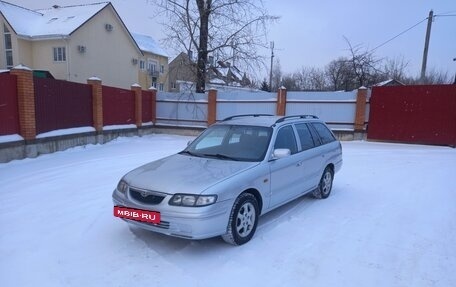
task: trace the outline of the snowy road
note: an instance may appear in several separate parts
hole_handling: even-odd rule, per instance
[[[335,179],[333,193],[327,200],[316,200],[309,196],[305,196],[261,218],[258,230],[252,241],[242,247],[231,247],[218,238],[201,241],[190,241],[168,237],[129,227],[126,223],[112,216],[111,192],[122,175],[131,169],[144,163],[178,151],[184,147],[189,137],[154,135],[140,138],[122,138],[103,145],[80,147],[36,158],[0,164],[0,286],[132,286],[406,286],[456,286],[456,150],[452,148],[360,142],[344,142],[344,166]]]

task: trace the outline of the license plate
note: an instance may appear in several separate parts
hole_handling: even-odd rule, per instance
[[[147,222],[157,224],[159,224],[161,220],[159,212],[148,211],[139,209],[128,208],[124,207],[114,206],[114,216],[116,217],[128,219],[138,221]]]

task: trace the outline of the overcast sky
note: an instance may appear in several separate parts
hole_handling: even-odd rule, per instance
[[[269,13],[281,17],[279,21],[270,28],[269,40],[275,42],[275,56],[279,59],[283,72],[293,72],[304,66],[323,67],[330,61],[339,57],[348,55],[347,46],[344,36],[354,45],[361,45],[366,49],[373,49],[426,18],[432,8],[435,15],[447,15],[440,17],[436,17],[433,23],[429,48],[428,67],[446,71],[453,76],[456,72],[456,42],[456,0],[346,0],[342,1],[334,0],[263,0]],[[402,57],[409,62],[409,74],[418,75],[421,69],[427,21],[425,21],[396,39],[375,50],[375,54],[379,57],[397,58]],[[148,34],[160,40],[163,35],[154,15],[154,7],[151,0],[114,0],[111,1],[129,29],[133,32]],[[5,0],[11,3],[32,9],[47,8],[55,4],[64,5],[98,2],[102,0]],[[270,56],[270,51],[264,50],[265,56]]]

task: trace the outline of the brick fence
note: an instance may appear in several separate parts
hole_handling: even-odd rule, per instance
[[[0,77],[0,85],[5,88],[0,98],[0,119],[6,118],[0,125],[0,163],[13,159],[36,156],[42,153],[48,153],[68,148],[73,146],[94,143],[103,143],[121,135],[138,135],[157,132],[157,109],[164,109],[165,105],[173,102],[157,100],[157,89],[143,90],[138,84],[133,84],[130,90],[121,89],[103,86],[101,79],[94,77],[87,80],[87,85],[48,79],[42,80],[34,79],[32,71],[26,67],[20,66],[11,69],[10,75]],[[217,100],[217,90],[209,90],[207,94],[207,100],[192,102],[203,107],[205,124],[195,130],[193,134],[221,119],[226,111],[220,110],[218,115],[217,107],[222,110],[229,102],[236,103],[236,101]],[[356,115],[353,115],[354,120],[354,132],[363,133],[365,129],[365,119],[367,111],[366,89],[360,88],[356,100]],[[278,90],[275,102],[275,115],[287,115],[287,91],[284,87]],[[47,132],[82,127],[91,128],[91,131],[82,131],[77,134],[61,135],[48,135]],[[2,136],[14,135],[20,135],[24,140],[19,140],[2,142]],[[162,123],[160,127],[173,128],[172,126]],[[253,100],[248,103],[255,105],[258,101]],[[268,103],[274,104],[274,100],[267,100]],[[254,109],[248,113],[257,113]],[[183,127],[175,126],[178,130]],[[174,103],[179,106],[179,101]]]

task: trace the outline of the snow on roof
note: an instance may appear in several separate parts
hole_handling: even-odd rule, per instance
[[[404,85],[403,83],[397,80],[393,79],[390,79],[386,80],[382,82],[372,85],[375,86],[385,86],[390,84],[403,85]]]
[[[236,66],[232,66],[230,67],[231,69],[231,73],[240,80],[242,80],[243,76],[242,76],[240,71]]]
[[[37,39],[42,38],[50,38],[55,37],[68,36],[101,10],[111,3],[105,2],[81,5],[67,6],[56,6],[52,8],[34,11],[12,4],[6,2],[0,1],[0,11],[12,27],[16,33],[20,36]]]
[[[6,2],[0,1],[0,12],[12,27],[17,34],[22,35],[29,34],[27,31],[35,27],[34,23],[44,16],[42,14],[25,8],[12,4]]]
[[[227,83],[223,80],[218,78],[213,78],[215,79],[211,79],[210,82],[210,83],[215,84],[221,84],[225,85]]]
[[[151,36],[134,33],[130,33],[139,47],[141,51],[146,52],[150,52],[150,53],[166,57],[168,57],[168,55],[165,50],[163,50],[160,46]]]
[[[217,68],[217,69],[223,77],[227,77],[229,70],[229,68],[228,67],[224,68],[222,67],[221,67]]]

